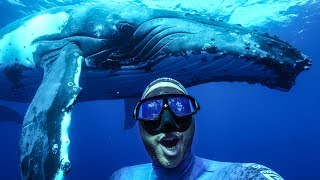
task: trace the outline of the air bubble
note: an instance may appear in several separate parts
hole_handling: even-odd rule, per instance
[[[53,154],[57,154],[58,150],[58,144],[54,144],[52,147],[52,152]]]
[[[73,86],[73,82],[68,82],[68,86]]]
[[[209,44],[205,44],[203,48],[203,50],[205,50],[211,47],[211,45]]]

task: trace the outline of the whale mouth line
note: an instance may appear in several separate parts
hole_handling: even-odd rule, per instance
[[[83,38],[84,39],[88,39],[101,41],[108,42],[108,41],[112,42],[117,39],[105,38],[100,38],[93,36],[81,34],[73,34],[66,37],[60,36],[53,36],[55,35],[49,36],[41,36],[35,39],[31,42],[31,44],[40,43],[45,43],[49,42],[51,43],[55,41],[64,41],[72,42],[77,43],[75,42]]]

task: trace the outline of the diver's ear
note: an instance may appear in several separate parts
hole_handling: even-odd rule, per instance
[[[133,111],[133,115],[132,113],[133,118],[137,120],[137,117],[136,110],[139,104],[139,102],[138,102],[135,107]]]
[[[197,101],[196,103],[196,106],[197,110],[200,110],[200,105]]]

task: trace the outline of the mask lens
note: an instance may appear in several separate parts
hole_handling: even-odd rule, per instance
[[[153,99],[147,100],[141,103],[138,109],[138,117],[139,119],[148,120],[154,120],[158,118],[162,108],[163,104],[163,99],[161,98],[155,98]]]
[[[184,96],[175,96],[171,97],[168,97],[168,102],[171,109],[175,114],[175,115],[180,116],[185,116],[190,115],[196,111],[195,103],[194,100],[188,97]]]

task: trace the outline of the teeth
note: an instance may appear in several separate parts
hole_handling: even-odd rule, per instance
[[[161,139],[161,143],[165,142],[166,141],[172,141],[177,140],[178,142],[178,137],[173,135],[168,135],[166,136]]]
[[[170,137],[166,137],[162,140],[173,140],[177,138],[173,136],[168,136]]]

